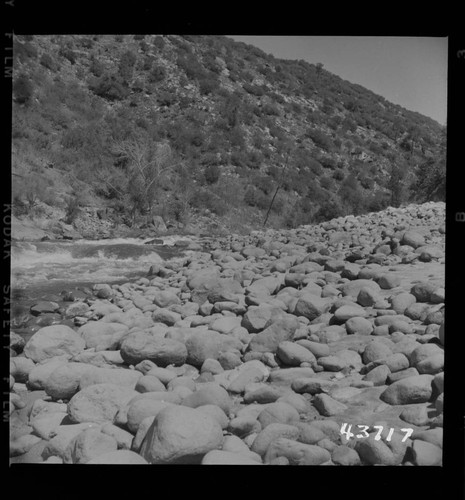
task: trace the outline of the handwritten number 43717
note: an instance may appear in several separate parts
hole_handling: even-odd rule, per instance
[[[370,437],[367,431],[370,427],[366,425],[357,425],[361,432],[360,434],[355,434],[351,432],[352,424],[343,423],[340,430],[341,435],[345,435],[347,440],[350,440],[350,438],[355,437],[360,439]],[[384,428],[383,426],[373,426],[373,428],[378,430],[374,438],[377,442],[381,439]],[[413,428],[403,428],[399,431],[406,433],[402,440],[402,442],[406,441],[410,436],[413,432]],[[391,441],[392,436],[395,430],[391,427],[386,437],[386,441]]]

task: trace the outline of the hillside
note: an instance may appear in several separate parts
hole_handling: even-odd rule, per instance
[[[27,36],[17,36],[14,43],[12,151],[13,197],[15,216],[38,217],[49,209],[63,214],[63,222],[75,223],[88,208],[99,209],[99,218],[128,227],[141,227],[153,215],[161,215],[167,225],[177,228],[204,221],[204,229],[238,231],[261,226],[274,199],[266,225],[270,227],[294,227],[348,214],[359,214],[405,203],[445,199],[445,129],[431,119],[391,103],[359,85],[352,84],[325,70],[322,64],[277,59],[256,48],[222,36],[95,35]]]

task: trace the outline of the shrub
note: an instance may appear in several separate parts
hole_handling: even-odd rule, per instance
[[[211,164],[206,167],[204,171],[204,175],[205,179],[208,184],[214,184],[218,182],[220,174],[220,170],[217,165],[213,164]]]
[[[270,116],[279,116],[280,114],[279,108],[275,105],[271,103],[266,103],[261,106],[261,108],[262,112],[267,115]]]
[[[80,201],[78,196],[73,195],[68,198],[66,202],[65,213],[65,222],[68,224],[72,224],[76,218],[79,214],[80,210]]]
[[[100,77],[103,75],[104,71],[104,66],[99,60],[94,57],[92,57],[90,65],[89,70],[95,77]]]
[[[315,214],[314,218],[317,223],[333,219],[344,215],[344,211],[340,204],[333,201],[328,201],[323,203]]]
[[[40,64],[46,68],[52,70],[50,71],[55,71],[59,69],[59,66],[53,58],[48,53],[44,53],[41,58],[40,60]]]
[[[307,131],[307,135],[315,144],[315,145],[326,151],[330,151],[334,148],[331,140],[325,133],[318,129],[310,129]]]
[[[158,35],[154,38],[152,43],[155,48],[162,51],[165,46],[165,41],[163,37]]]
[[[128,93],[127,88],[123,84],[121,80],[118,76],[106,73],[99,78],[95,80],[89,84],[89,88],[93,93],[110,101],[120,100],[126,97]]]
[[[245,90],[250,94],[258,97],[264,95],[265,91],[262,87],[245,82],[243,85],[244,90]]]
[[[249,152],[246,155],[246,162],[247,166],[253,169],[259,169],[263,161],[263,157],[261,153],[258,151],[254,150]]]
[[[270,202],[265,194],[261,191],[252,186],[248,186],[244,194],[244,201],[247,205],[251,206],[255,206],[258,208],[263,209],[268,208]]]
[[[32,97],[34,92],[34,88],[29,78],[25,75],[20,75],[13,84],[13,90],[15,101],[21,104],[28,104]]]
[[[334,182],[332,178],[328,177],[323,177],[321,178],[320,179],[320,183],[321,187],[330,191],[334,188]]]
[[[35,58],[38,56],[38,52],[34,45],[28,42],[24,43],[19,42],[18,40],[14,40],[13,45],[13,53],[15,60],[23,62],[30,58]]]
[[[337,167],[337,163],[335,159],[331,157],[327,156],[321,156],[319,159],[320,164],[325,168],[332,169],[330,170],[335,170]]]
[[[136,54],[131,51],[127,51],[122,54],[120,59],[118,68],[119,74],[124,81],[128,81],[132,78],[135,64],[137,60]]]
[[[58,53],[58,54],[66,59],[72,64],[74,65],[76,61],[77,57],[76,53],[71,49],[67,47],[63,46],[64,47],[61,47]]]
[[[155,65],[157,66],[153,66],[149,74],[149,82],[152,83],[158,83],[162,81],[166,78],[166,71],[165,67],[160,65]]]
[[[335,170],[332,175],[333,179],[337,180],[338,181],[342,181],[344,178],[344,173],[340,170]]]
[[[212,93],[219,87],[219,83],[216,79],[212,78],[204,78],[200,80],[199,81],[199,90],[201,95],[208,95]]]
[[[169,91],[161,91],[157,96],[157,100],[160,105],[168,107],[172,105],[176,102],[176,96],[175,92]]]

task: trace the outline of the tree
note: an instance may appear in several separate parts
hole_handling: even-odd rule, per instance
[[[134,222],[137,211],[142,212],[148,211],[151,216],[153,208],[160,191],[161,184],[173,171],[173,156],[170,146],[164,142],[155,143],[146,139],[137,141],[133,139],[121,143],[116,146],[116,153],[127,162],[128,178],[128,183],[126,189],[127,196],[132,206],[132,214]]]
[[[405,192],[405,185],[404,178],[405,180],[406,170],[401,166],[397,165],[393,165],[391,169],[390,176],[387,186],[391,194],[391,206],[396,207],[400,205],[403,200]]]

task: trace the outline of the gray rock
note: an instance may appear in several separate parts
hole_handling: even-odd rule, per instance
[[[283,368],[276,370],[271,370],[269,377],[269,382],[276,383],[283,383],[281,382],[291,383],[297,378],[313,377],[315,371],[309,367],[295,367],[293,368]]]
[[[100,455],[107,453],[117,451],[117,443],[114,438],[95,429],[88,429],[80,432],[77,436],[73,438],[65,451],[63,459],[64,463],[71,464],[84,464]]]
[[[410,293],[415,296],[418,302],[431,302],[431,295],[437,287],[429,282],[422,282],[417,284],[416,284],[411,288]]]
[[[254,458],[252,454],[245,454],[228,452],[228,451],[213,450],[206,453],[201,462],[202,465],[262,465],[261,462]]]
[[[369,320],[364,317],[356,316],[358,317],[352,317],[348,319],[345,323],[345,327],[348,334],[357,335],[370,335],[373,331],[373,324]]]
[[[209,451],[220,449],[223,442],[223,434],[220,425],[210,416],[198,410],[182,406],[169,406],[161,411],[155,418],[142,443],[140,454],[151,464],[198,464]]]
[[[419,375],[406,378],[404,378],[393,383],[380,395],[380,399],[385,402],[392,405],[398,405],[420,403],[428,402],[430,400],[432,393],[432,382],[433,376],[429,375]]]
[[[374,386],[381,386],[386,384],[386,381],[391,372],[388,366],[383,364],[375,368],[365,375],[363,380],[372,381]]]
[[[364,363],[366,364],[372,361],[379,359],[386,358],[392,354],[391,349],[383,342],[376,340],[367,345],[364,350],[362,358]]]
[[[346,405],[340,402],[335,400],[326,394],[317,394],[314,398],[312,402],[317,409],[321,415],[328,417],[340,414],[349,408]]]
[[[318,446],[301,443],[297,441],[285,438],[278,438],[270,444],[270,445],[265,456],[265,463],[269,463],[278,458],[279,457],[286,457],[289,461],[290,465],[320,465],[331,460],[331,454],[326,450]]]
[[[344,445],[340,445],[333,450],[331,454],[331,458],[334,463],[338,465],[348,466],[353,465],[361,465],[361,461],[359,456],[357,452],[353,449],[349,447]]]
[[[385,290],[395,288],[401,285],[401,278],[399,275],[389,274],[383,274],[378,278],[377,282],[381,288]]]
[[[141,423],[146,417],[155,416],[163,409],[172,404],[172,403],[159,400],[147,399],[140,399],[132,402],[128,405],[127,416],[127,427],[131,433],[136,434]]]
[[[187,339],[185,344],[187,351],[187,363],[200,368],[206,359],[219,359],[221,354],[229,352],[238,353],[242,350],[242,345],[240,341],[230,336],[221,334],[211,330],[206,331],[199,331],[192,335]]]
[[[135,386],[135,390],[141,393],[159,391],[164,391],[165,387],[163,383],[156,376],[150,375],[146,375],[139,378]]]
[[[111,384],[96,384],[88,387],[80,391],[72,397],[68,404],[68,414],[72,423],[94,422],[99,423],[108,422],[113,423],[118,411],[130,401],[137,393],[132,389]]]
[[[347,362],[343,359],[337,356],[327,356],[318,358],[318,365],[322,367],[326,371],[337,372],[342,370],[347,367]]]
[[[330,355],[330,347],[326,344],[322,344],[318,342],[314,342],[306,339],[301,339],[296,341],[296,344],[300,345],[304,347],[310,351],[317,358]]]
[[[300,324],[296,317],[288,315],[287,317],[278,320],[261,332],[253,336],[247,348],[247,351],[264,352],[276,352],[280,343],[287,340],[291,340],[296,330],[299,328]]]
[[[363,439],[357,439],[355,446],[355,450],[358,454],[364,464],[371,465],[395,465],[395,459],[393,453],[386,443],[381,440],[376,441],[374,438],[374,433],[369,438]]]
[[[424,359],[416,364],[415,366],[420,374],[437,374],[444,370],[444,353],[438,353]]]
[[[401,245],[407,245],[413,247],[414,249],[422,246],[425,244],[425,240],[423,235],[415,231],[411,230],[409,230],[404,233],[400,241]]]
[[[87,465],[97,464],[114,465],[124,464],[125,465],[145,465],[149,463],[137,453],[133,451],[120,449],[121,450],[113,451],[101,454],[87,462]]]
[[[331,388],[336,386],[337,383],[319,378],[302,377],[294,379],[291,385],[292,389],[299,394],[306,393],[314,395]]]
[[[429,442],[423,441],[419,439],[413,440],[412,448],[413,460],[415,465],[428,466],[432,466],[441,465],[442,461],[442,449],[439,447]]]
[[[381,289],[379,285],[375,281],[367,279],[357,279],[344,284],[341,289],[343,296],[350,296],[354,298],[358,297],[360,291],[365,288],[370,288],[374,292],[379,292]]]
[[[184,398],[182,404],[192,408],[208,404],[212,404],[218,406],[228,415],[232,406],[232,402],[227,391],[215,382],[208,382],[203,384],[196,391]]]
[[[80,327],[77,333],[84,339],[87,348],[96,348],[96,350],[111,349],[118,349],[121,341],[130,328],[126,324],[100,321],[91,321]]]
[[[312,321],[321,315],[329,309],[329,304],[327,300],[316,296],[312,294],[306,294],[308,295],[301,296],[295,305],[294,314],[305,317]]]
[[[265,455],[271,443],[281,437],[297,440],[300,434],[300,430],[297,426],[280,423],[271,423],[259,433],[254,440],[251,449],[253,451],[261,456]]]
[[[261,425],[262,429],[264,429],[269,425],[273,423],[291,424],[299,421],[300,417],[296,409],[292,406],[286,403],[282,402],[269,403],[258,415],[258,421]]]
[[[287,366],[299,366],[303,363],[308,363],[313,364],[316,362],[316,358],[311,351],[300,345],[293,342],[287,341],[279,343],[276,354],[279,359]]]
[[[425,405],[411,405],[410,407],[406,408],[400,413],[399,418],[404,421],[408,423],[412,424],[416,426],[422,426],[427,424],[429,419],[427,409]]]
[[[187,360],[187,350],[185,345],[178,341],[166,338],[160,339],[142,331],[137,331],[126,336],[121,344],[120,354],[123,359],[126,363],[134,365],[144,360],[151,360],[159,366],[164,367],[171,364],[180,366]]]
[[[47,359],[62,355],[75,355],[80,353],[85,347],[85,342],[80,336],[69,327],[65,325],[52,325],[40,329],[29,339],[24,348],[24,354],[37,363]]]
[[[411,294],[406,292],[402,292],[394,296],[390,299],[392,309],[398,314],[404,314],[407,308],[416,302],[416,297]]]

